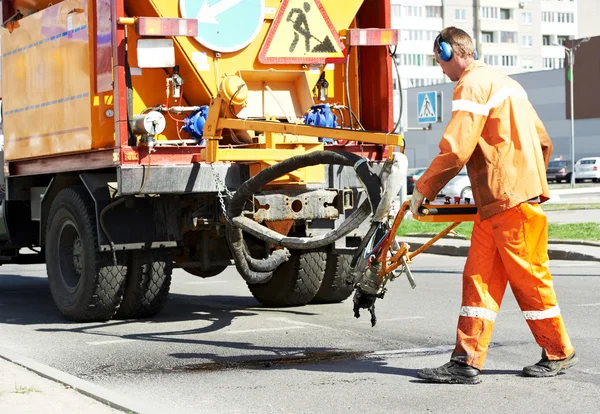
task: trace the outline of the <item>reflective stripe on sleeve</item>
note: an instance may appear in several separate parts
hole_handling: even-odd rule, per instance
[[[537,320],[548,319],[553,318],[560,315],[560,309],[558,305],[557,305],[549,309],[542,311],[523,311],[523,314],[526,320]]]
[[[497,313],[491,310],[484,308],[463,306],[461,308],[459,316],[470,317],[484,319],[488,320],[492,322],[495,322],[497,315]]]
[[[487,104],[490,109],[494,108],[500,104],[505,100],[510,97],[517,97],[525,100],[529,98],[528,97],[525,91],[513,88],[505,87],[501,89],[490,98]]]
[[[460,100],[452,100],[452,112],[459,111],[463,111],[470,112],[475,114],[487,116],[489,113],[490,109],[487,105],[483,104],[479,104],[475,102],[467,100],[462,99]]]
[[[501,104],[502,102],[510,97],[517,97],[525,100],[528,99],[527,93],[525,91],[513,88],[504,87],[497,92],[490,98],[486,104],[480,104],[466,99],[452,100],[452,112],[459,111],[464,111],[473,113],[479,115],[488,116],[490,111]]]

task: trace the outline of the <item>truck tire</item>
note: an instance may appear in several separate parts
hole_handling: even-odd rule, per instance
[[[122,319],[145,318],[153,316],[160,312],[166,303],[170,287],[173,267],[172,262],[172,255],[168,252],[132,252],[130,256],[123,299],[121,305],[116,314],[116,318]]]
[[[276,269],[272,277],[267,283],[261,284],[248,284],[250,290],[254,297],[265,306],[276,307],[303,306],[310,302],[318,292],[325,274],[326,260],[326,252],[322,251],[291,251],[291,256],[289,260]]]
[[[348,277],[351,276],[352,269],[351,262],[354,254],[340,254],[328,253],[327,258],[327,263],[324,278],[320,288],[316,295],[310,303],[335,303],[344,301],[351,295],[354,288],[352,284],[347,282]]]
[[[188,273],[198,277],[207,278],[215,276],[223,272],[228,266],[226,265],[216,265],[206,268],[198,267],[182,268]]]
[[[125,266],[115,266],[110,253],[99,252],[95,212],[93,203],[84,187],[78,186],[65,189],[58,193],[51,206],[45,238],[45,253],[50,291],[55,303],[65,318],[76,322],[106,321],[114,316],[122,300],[125,282]]]

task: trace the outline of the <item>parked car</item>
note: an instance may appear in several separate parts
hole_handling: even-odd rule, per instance
[[[572,162],[568,160],[554,160],[549,162],[546,172],[548,182],[555,182],[559,183],[563,181],[567,182],[571,182],[572,170]]]
[[[426,168],[416,168],[414,169],[410,169],[408,170],[407,179],[407,194],[411,194],[413,193],[416,182],[419,178],[426,170]]]
[[[575,165],[575,182],[581,182],[588,179],[594,182],[600,182],[600,157],[590,157],[588,158],[583,158],[577,161]]]
[[[471,184],[465,168],[464,167],[461,171],[444,186],[440,192],[437,197],[439,198],[443,198],[447,196],[454,198],[455,197],[461,197],[461,199],[470,198],[471,203],[475,202],[474,201],[472,193]]]

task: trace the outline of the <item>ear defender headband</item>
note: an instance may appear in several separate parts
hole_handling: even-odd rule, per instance
[[[435,40],[436,47],[439,58],[444,61],[448,61],[452,59],[453,54],[453,50],[450,44],[442,40],[441,34],[438,34]],[[474,49],[474,59],[477,60],[478,56],[477,50]]]

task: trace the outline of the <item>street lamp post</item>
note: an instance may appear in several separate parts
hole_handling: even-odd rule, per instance
[[[573,91],[574,77],[573,69],[574,61],[574,54],[577,48],[583,43],[588,41],[590,37],[586,37],[570,48],[563,45],[566,54],[568,59],[569,69],[568,78],[570,85],[570,115],[571,137],[571,156],[572,168],[570,184],[573,188],[575,184],[575,151],[574,114],[574,95]]]

